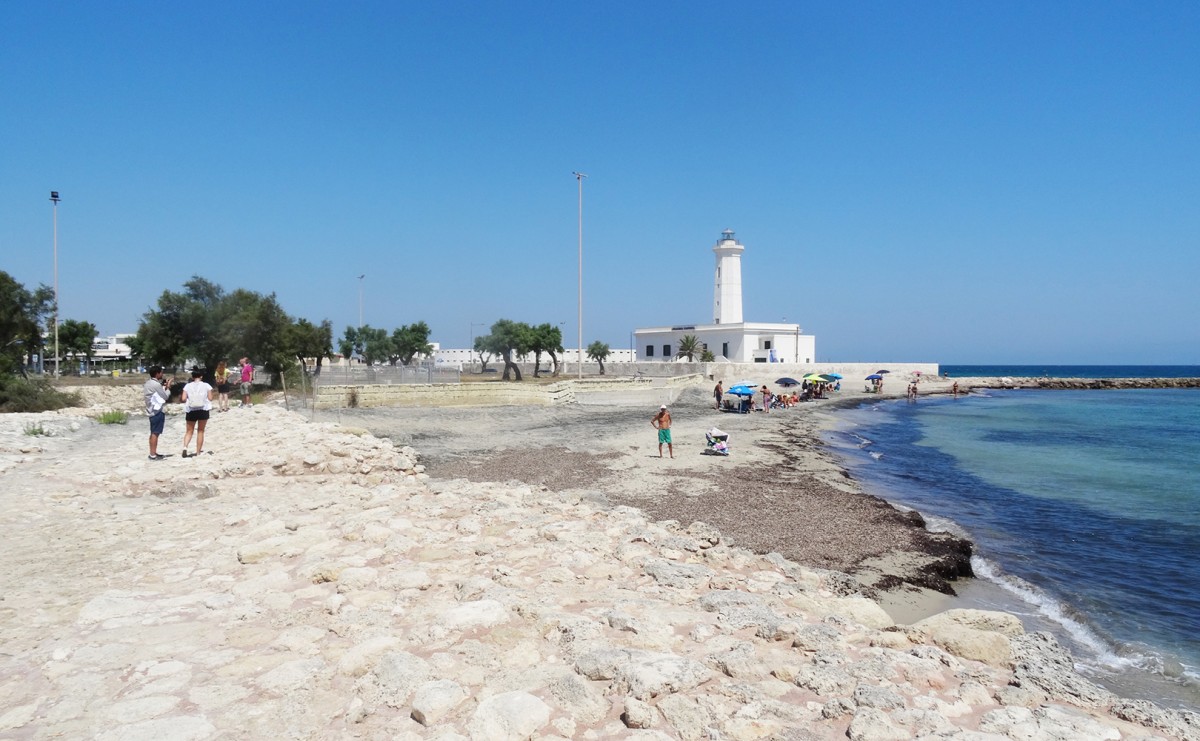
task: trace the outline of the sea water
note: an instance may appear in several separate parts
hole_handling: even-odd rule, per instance
[[[1019,614],[1028,630],[1050,630],[1073,652],[1080,672],[1126,696],[1141,697],[1176,707],[1200,708],[1200,427],[1200,389],[1123,390],[1017,390],[872,403],[844,415],[843,427],[830,438],[867,490],[922,513],[934,528],[962,533],[976,544],[972,564],[978,578],[965,584],[975,606]]]

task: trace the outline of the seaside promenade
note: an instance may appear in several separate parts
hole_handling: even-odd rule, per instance
[[[99,426],[90,416],[110,408],[139,409],[137,389],[98,393],[95,408],[0,418],[0,513],[7,536],[0,545],[0,644],[0,737],[135,739],[279,738],[514,739],[1029,739],[1200,739],[1200,716],[1116,697],[1073,673],[1067,655],[1045,634],[1025,634],[1015,617],[958,609],[900,623],[880,602],[870,578],[803,561],[821,551],[758,553],[744,546],[750,534],[651,510],[720,501],[731,473],[766,482],[724,509],[745,514],[765,501],[789,497],[782,470],[771,473],[772,457],[807,451],[800,476],[824,499],[868,502],[824,527],[861,540],[860,526],[898,533],[920,529],[880,514],[888,509],[862,495],[819,450],[820,405],[779,415],[712,415],[732,430],[737,458],[701,456],[706,388],[680,394],[676,460],[652,458],[648,411],[569,406],[478,410],[360,410],[336,422],[308,420],[269,403],[216,416],[209,425],[206,457],[146,461],[144,419],[134,415],[128,426]],[[182,420],[173,408],[163,440],[182,439]],[[617,423],[636,411],[637,428]]]

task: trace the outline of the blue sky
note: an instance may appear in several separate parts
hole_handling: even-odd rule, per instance
[[[389,328],[424,319],[444,346],[462,346],[496,318],[563,324],[566,345],[577,342],[578,194],[573,169],[584,173],[584,338],[628,348],[632,328],[711,320],[713,245],[726,227],[742,240],[746,319],[797,322],[817,337],[818,360],[968,363],[1200,363],[1200,43],[1200,5],[1193,2],[1006,3],[363,2],[0,3],[0,267],[30,287],[53,279],[52,190],[58,190],[60,316],[93,321],[104,334],[131,330],[162,293],[199,274],[224,286],[275,294],[290,314],[343,327],[357,323],[361,284],[365,323]]]

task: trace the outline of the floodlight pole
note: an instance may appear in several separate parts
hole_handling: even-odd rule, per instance
[[[53,270],[54,292],[54,337],[55,359],[55,378],[60,378],[59,337],[59,302],[57,256],[57,207],[60,200],[58,191],[51,191],[50,199],[53,204]]]
[[[572,172],[578,182],[578,248],[579,266],[578,289],[578,335],[579,339],[578,354],[578,377],[581,381],[583,375],[583,297],[582,293],[583,285],[583,199],[582,180],[588,176],[580,172]]]
[[[486,326],[488,322],[470,322],[470,343],[468,347],[468,357],[473,358],[474,346],[474,326]],[[473,362],[473,359],[470,361]]]
[[[363,324],[363,280],[365,277],[365,273],[357,277],[360,283],[359,290],[359,316],[358,327],[361,331]]]

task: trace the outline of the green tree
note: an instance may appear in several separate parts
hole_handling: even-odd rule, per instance
[[[598,362],[600,369],[600,375],[605,375],[604,365],[604,361],[609,355],[611,351],[608,344],[602,342],[597,340],[592,342],[587,348],[587,357]]]
[[[481,365],[481,372],[486,371],[488,364],[494,356],[494,353],[488,349],[490,341],[490,335],[481,335],[474,338],[473,350],[479,357]]]
[[[540,369],[540,357],[543,352],[549,355],[553,364],[553,376],[557,377],[561,371],[557,354],[563,352],[561,328],[549,323],[543,323],[531,329],[531,350],[535,355],[535,377],[537,377]]]
[[[513,357],[524,355],[532,351],[533,339],[533,330],[528,324],[505,319],[500,319],[492,325],[489,335],[484,336],[487,341],[485,348],[494,354],[503,357],[505,365],[502,378],[506,381],[511,380],[511,375],[515,375],[515,381],[522,381],[521,372]]]
[[[306,319],[298,319],[292,326],[289,346],[291,351],[299,361],[306,373],[308,369],[307,363],[309,358],[315,358],[315,368],[314,375],[320,376],[322,361],[327,358],[332,358],[332,324],[327,320],[322,321],[320,325],[315,325]]]
[[[248,356],[254,362],[263,366],[276,382],[280,374],[294,362],[292,320],[280,306],[274,294],[266,296],[241,288],[227,294],[219,285],[197,276],[185,283],[183,292],[164,291],[158,300],[157,309],[146,312],[139,326],[137,344],[146,361],[174,367],[193,359],[210,372],[220,360]]]
[[[386,329],[372,327],[368,325],[359,329],[362,336],[363,349],[362,353],[364,361],[369,367],[377,363],[387,361],[394,365],[394,361],[390,361],[393,354],[393,346],[392,339]]]
[[[404,325],[394,330],[391,338],[392,342],[392,355],[404,366],[409,366],[416,355],[430,355],[434,349],[428,341],[430,329],[424,321],[419,321],[411,325]]]
[[[362,357],[365,349],[364,337],[361,328],[347,326],[342,337],[339,341],[338,346],[340,354],[348,360],[354,356]]]
[[[708,363],[715,362],[716,359],[714,354],[709,348],[705,348],[701,354],[701,362]]]
[[[685,335],[680,339],[678,350],[675,357],[680,358],[686,357],[689,362],[694,362],[694,356],[700,354],[704,349],[702,344],[695,335]]]
[[[89,322],[71,319],[66,319],[59,324],[59,340],[60,350],[64,355],[69,353],[75,360],[80,356],[84,356],[87,362],[85,366],[90,368],[93,351],[93,345],[97,332],[95,325]]]
[[[32,363],[33,354],[44,354],[43,329],[49,329],[49,319],[54,312],[53,290],[47,286],[41,285],[33,291],[28,290],[5,271],[0,271],[0,377],[17,371],[24,377],[26,373],[26,366]]]

